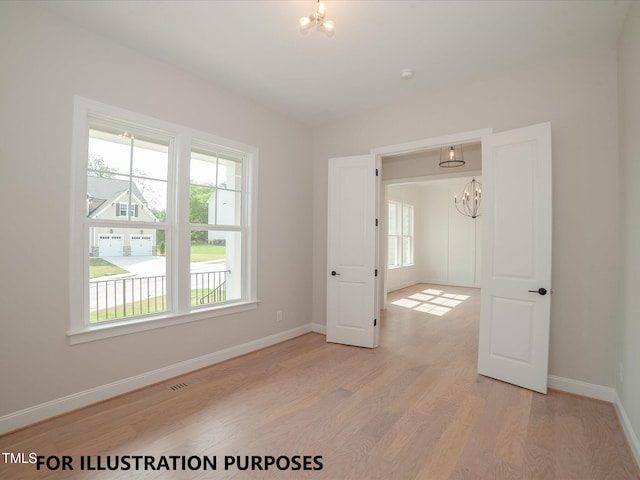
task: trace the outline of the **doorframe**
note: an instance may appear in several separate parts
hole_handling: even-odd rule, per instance
[[[413,153],[424,150],[430,150],[447,146],[453,144],[461,144],[478,142],[482,142],[482,137],[493,133],[493,128],[486,128],[476,130],[423,139],[404,143],[372,148],[369,153],[376,155],[376,163],[380,165],[380,183],[382,186],[382,157]],[[380,275],[378,285],[378,289],[379,309],[386,309],[387,297],[386,293],[387,285],[386,259],[387,251],[387,236],[384,228],[378,229],[378,262],[381,267],[385,264],[385,268],[379,268]],[[386,200],[386,188],[383,188],[381,193],[378,206],[380,215],[385,215],[384,203]],[[386,221],[382,219],[382,225],[386,225]]]

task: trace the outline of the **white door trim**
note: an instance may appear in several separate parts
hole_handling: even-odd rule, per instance
[[[379,156],[389,156],[410,153],[426,149],[430,149],[455,144],[462,144],[480,141],[483,136],[493,133],[493,128],[486,128],[476,130],[418,140],[404,143],[373,148],[369,152]]]
[[[383,146],[370,149],[370,153],[375,154],[377,164],[381,166],[381,160],[383,156],[390,156],[411,153],[422,150],[433,149],[453,144],[463,144],[481,141],[483,137],[493,133],[493,128],[484,128],[481,129],[429,138],[398,144]],[[387,297],[386,293],[387,289],[386,267],[388,246],[387,244],[386,225],[386,220],[383,220],[381,226],[385,227],[378,230],[379,253],[378,264],[381,268],[379,269],[378,296],[381,310],[386,308]],[[379,211],[383,217],[386,210],[386,190],[387,182],[382,182],[383,187],[383,191],[380,197]]]

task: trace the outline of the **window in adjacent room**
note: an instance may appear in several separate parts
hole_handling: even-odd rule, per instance
[[[388,201],[388,267],[396,267],[413,265],[414,261],[414,206],[394,201]]]

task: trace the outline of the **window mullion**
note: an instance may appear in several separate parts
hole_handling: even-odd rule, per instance
[[[190,259],[191,229],[189,219],[190,175],[190,149],[191,139],[189,135],[182,134],[176,146],[176,179],[174,183],[176,187],[175,230],[174,239],[175,245],[173,250],[174,256],[172,264],[174,268],[174,302],[176,313],[187,313],[190,309],[190,291],[191,287],[190,276]]]

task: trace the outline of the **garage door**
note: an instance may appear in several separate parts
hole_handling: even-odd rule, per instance
[[[98,256],[102,257],[113,256],[123,256],[123,235],[99,235],[98,243],[99,251]]]
[[[134,256],[148,255],[152,255],[152,235],[131,235],[131,255]]]

